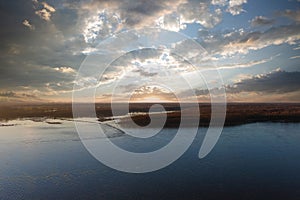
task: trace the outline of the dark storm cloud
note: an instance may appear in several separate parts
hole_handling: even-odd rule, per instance
[[[28,64],[24,64],[24,65],[19,67],[13,65],[9,66],[9,70],[3,70],[4,73],[0,74],[1,81],[0,79],[1,87],[12,90],[11,89],[23,87],[41,88],[42,90],[46,84],[51,83],[56,83],[54,84],[65,82],[72,82],[75,78],[75,73],[62,72],[52,67],[46,66],[37,66]]]
[[[2,90],[18,89],[21,87],[29,87],[41,90],[45,90],[45,84],[50,83],[69,83],[73,81],[74,76],[55,69],[56,68],[67,66],[76,70],[85,56],[80,52],[87,46],[84,41],[84,38],[78,34],[78,30],[74,27],[76,18],[76,12],[69,10],[54,9],[52,4],[40,3],[42,7],[37,7],[33,1],[17,0],[15,1],[2,1],[0,4],[1,13],[0,27],[6,27],[0,29],[1,42],[0,47],[0,84]],[[39,16],[34,12],[45,7],[51,12],[51,20],[46,20]]]
[[[172,10],[178,5],[186,0],[178,0],[164,1],[154,0],[150,1],[144,0],[140,1],[130,0],[105,0],[101,1],[95,0],[86,3],[83,1],[76,6],[79,7],[83,7],[87,10],[94,12],[98,10],[109,9],[114,10],[120,13],[120,17],[125,20],[125,23],[130,26],[134,26],[138,25],[142,23],[147,23],[148,20],[151,20],[153,24],[152,17]]]
[[[241,80],[235,84],[225,86],[226,92],[228,94],[237,94],[243,92],[252,92],[257,93],[257,92],[265,94],[270,94],[274,93],[281,94],[300,91],[300,72],[297,71],[293,72],[288,72],[280,70],[276,70],[267,74],[263,74],[254,76],[246,79]],[[194,93],[198,96],[204,96],[209,95],[208,89],[197,89]],[[215,94],[222,92],[223,91],[217,88],[214,88],[210,91]]]
[[[141,21],[143,21],[145,17],[153,16],[153,13],[161,12],[162,11],[167,8],[167,7],[163,1],[128,1],[130,2],[125,2],[121,4],[122,14],[122,18],[126,19],[125,21],[128,25],[132,26],[141,23]],[[119,1],[114,1],[119,3],[121,2]]]
[[[276,71],[262,75],[258,75],[251,78],[242,80],[239,82],[227,87],[227,92],[233,93],[244,92],[254,92],[277,93],[286,93],[290,92],[299,91],[300,89],[300,72],[289,72],[278,70]]]

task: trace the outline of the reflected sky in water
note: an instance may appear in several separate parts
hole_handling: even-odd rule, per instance
[[[49,124],[45,122],[17,121],[7,123],[18,124],[14,126],[0,127],[0,199],[142,199],[258,199],[297,199],[300,195],[300,132],[300,124],[260,123],[225,128],[218,143],[210,154],[202,160],[198,159],[198,154],[206,128],[200,128],[196,139],[189,149],[181,158],[171,165],[161,170],[145,174],[129,174],[116,171],[105,166],[91,156],[82,145],[75,130],[73,122],[67,121],[59,121],[63,124]],[[147,141],[135,140],[129,136],[124,135],[110,138],[114,143],[126,149],[137,152],[145,152],[159,148],[169,142],[177,131],[173,129],[165,129],[161,133]]]

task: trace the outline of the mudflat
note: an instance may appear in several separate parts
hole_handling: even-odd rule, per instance
[[[225,126],[231,126],[249,123],[262,122],[277,122],[288,123],[293,122],[295,123],[300,122],[300,104],[298,103],[227,103]],[[163,106],[166,112],[149,113],[149,109],[156,103],[129,103],[129,110],[127,104],[119,103],[113,106],[113,108],[121,113],[123,112],[124,116],[120,122],[125,124],[130,117],[134,122],[142,126],[149,124],[151,120],[160,119],[164,113],[168,116],[164,127],[178,127],[181,121],[182,111],[183,111],[178,103],[157,103]],[[5,121],[20,118],[39,118],[43,117],[48,118],[73,118],[71,103],[41,103],[39,104],[4,104],[0,105],[0,120]],[[199,125],[204,127],[209,125],[211,117],[211,105],[207,103],[199,103],[200,117],[198,112],[192,112],[195,108],[195,104],[184,103],[186,115],[183,117],[199,118]],[[97,103],[95,106],[95,111],[96,115],[100,121],[104,121],[111,120],[115,118],[112,113],[112,106],[108,103]],[[91,117],[91,113],[85,112],[87,105],[83,103],[79,105],[83,112],[82,117]]]

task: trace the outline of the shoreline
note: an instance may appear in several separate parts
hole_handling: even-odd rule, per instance
[[[234,126],[252,123],[266,122],[283,123],[300,123],[300,103],[227,103],[226,117],[224,126]],[[27,118],[36,119],[46,118],[51,119],[66,119],[73,120],[72,107],[72,103],[67,104],[48,104],[26,105],[22,105],[0,106],[0,121],[8,121],[18,119],[23,119]],[[167,119],[164,127],[169,128],[174,128],[179,127],[181,121],[180,120],[182,111],[181,111],[178,103],[162,103],[165,109],[166,113],[147,113],[152,105],[156,103],[138,103],[130,104],[129,110],[132,115],[130,116],[125,111],[126,104],[119,103],[113,107],[119,111],[124,111],[124,115],[121,115],[121,119],[118,118],[121,124],[126,124],[130,117],[137,124],[141,126],[146,126],[151,122],[150,115],[153,121],[163,119],[163,114],[167,115]],[[210,122],[211,112],[211,108],[210,104],[199,104],[200,116],[200,121],[199,119],[199,115],[193,113],[193,107],[188,108],[188,104],[184,105],[187,107],[185,118],[192,121],[198,118],[199,122],[199,127],[208,127]],[[112,116],[111,104],[96,104],[95,109],[98,120],[100,123],[117,118]],[[83,117],[95,117],[89,115],[89,113],[83,113]],[[82,104],[82,109],[84,112],[86,104]]]

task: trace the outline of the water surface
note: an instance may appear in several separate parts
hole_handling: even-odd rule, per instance
[[[75,130],[73,122],[67,121],[61,121],[62,124],[48,124],[42,121],[38,122],[17,120],[8,123],[17,125],[0,127],[0,199],[300,199],[300,124],[260,123],[224,128],[221,138],[211,153],[202,160],[197,157],[206,128],[200,128],[196,139],[187,152],[178,160],[171,165],[161,170],[145,174],[130,174],[116,171],[105,166],[91,156],[83,146]],[[141,140],[135,140],[131,137],[124,135],[118,135],[110,139],[123,148],[137,152],[146,152],[150,150],[157,149],[168,143],[176,133],[176,129],[164,129],[163,132],[147,141]]]

